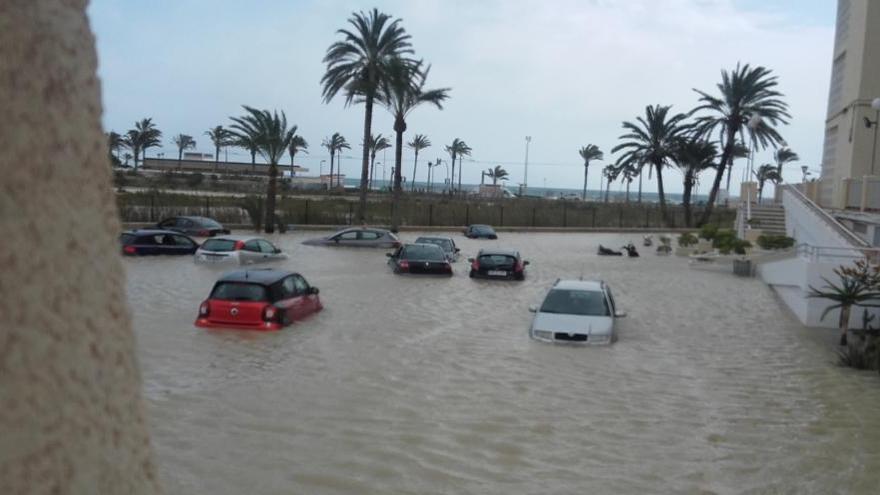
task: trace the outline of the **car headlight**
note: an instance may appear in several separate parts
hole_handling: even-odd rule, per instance
[[[552,331],[542,330],[534,330],[533,333],[535,337],[535,338],[553,340],[553,333]]]

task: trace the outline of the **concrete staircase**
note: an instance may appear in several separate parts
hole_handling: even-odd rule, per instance
[[[773,235],[786,235],[785,211],[782,205],[754,205],[751,209],[752,220],[751,225],[753,229],[760,229],[763,233]]]

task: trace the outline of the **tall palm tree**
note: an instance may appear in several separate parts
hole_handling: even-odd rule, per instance
[[[373,189],[374,171],[375,162],[377,153],[391,147],[390,143],[386,137],[382,136],[382,133],[371,137],[367,146],[370,151],[370,163],[368,185],[368,189]]]
[[[334,163],[335,156],[344,149],[351,149],[345,138],[340,133],[336,132],[331,137],[326,137],[322,143],[322,145],[330,154],[331,159],[330,170],[330,189],[334,187],[333,181]]]
[[[106,134],[108,147],[108,151],[111,156],[115,158],[115,163],[121,163],[119,159],[119,154],[120,150],[125,146],[125,140],[123,136],[113,131]]]
[[[506,170],[499,165],[491,169],[488,169],[485,173],[485,175],[491,178],[493,182],[493,185],[497,185],[497,180],[508,180],[509,174]]]
[[[719,97],[694,89],[700,96],[700,104],[694,111],[701,111],[706,113],[697,119],[696,125],[700,132],[707,136],[717,131],[720,145],[722,151],[706,207],[698,224],[706,223],[711,215],[723,175],[734,156],[734,149],[739,137],[744,140],[744,133],[748,130],[753,146],[763,149],[769,146],[776,146],[784,141],[774,127],[788,122],[787,104],[781,99],[783,95],[776,88],[778,84],[777,77],[772,75],[770,70],[760,66],[738,65],[733,71],[722,71],[722,81],[717,86]],[[753,128],[748,125],[756,116],[762,120]]]
[[[255,171],[255,163],[256,155],[259,151],[259,144],[252,136],[246,135],[232,134],[229,139],[229,143],[233,144],[233,145],[246,150],[251,156],[252,171]],[[217,165],[215,161],[215,172]]]
[[[402,170],[403,135],[407,128],[406,120],[409,114],[420,105],[428,104],[442,110],[442,102],[448,98],[449,88],[425,89],[426,80],[430,71],[430,66],[424,67],[422,61],[415,62],[402,60],[398,58],[390,61],[387,72],[388,77],[381,84],[377,99],[391,114],[394,120],[395,142],[395,157],[393,197],[392,202],[392,230],[396,230],[398,225],[399,211],[398,206],[401,192]]]
[[[246,136],[257,145],[258,151],[269,164],[269,179],[267,189],[265,225],[265,232],[273,234],[275,226],[275,212],[278,164],[286,152],[297,129],[296,125],[289,126],[283,110],[279,115],[278,111],[259,110],[243,105],[246,114],[240,117],[232,117],[232,132],[240,138]]]
[[[728,204],[730,196],[730,185],[733,165],[736,159],[748,158],[750,151],[748,147],[741,141],[738,141],[734,146],[731,159],[727,168],[727,174],[726,185],[727,197],[725,201],[725,206]]]
[[[454,187],[455,173],[455,163],[457,157],[459,162],[458,190],[460,193],[461,187],[461,160],[463,156],[469,156],[472,150],[464,141],[458,138],[455,138],[451,145],[446,146],[446,151],[450,154],[452,161],[452,174],[450,187]]]
[[[214,172],[217,172],[217,165],[219,162],[219,156],[222,148],[233,144],[231,133],[221,125],[218,125],[203,133],[208,136],[215,148],[215,159]],[[252,157],[254,157],[256,153],[252,153]]]
[[[307,153],[308,145],[307,141],[303,137],[299,135],[294,135],[290,143],[288,150],[290,156],[291,174],[292,178],[295,174],[295,168],[294,159],[296,154],[300,152]]]
[[[603,168],[603,172],[602,175],[606,178],[607,182],[605,190],[604,198],[604,202],[608,203],[609,201],[610,184],[616,179],[621,172],[627,168],[627,165],[623,165],[619,167],[610,165]]]
[[[758,183],[758,202],[760,203],[762,199],[763,189],[765,184],[768,180],[776,184],[782,181],[777,170],[777,167],[771,164],[763,164],[758,169],[753,172]]]
[[[367,146],[371,136],[373,106],[381,84],[387,79],[387,69],[389,60],[401,58],[413,53],[409,36],[400,24],[400,19],[392,20],[390,16],[374,9],[368,13],[361,12],[352,14],[348,21],[352,30],[341,29],[337,31],[343,39],[334,43],[329,47],[323,60],[326,65],[326,71],[322,79],[324,101],[328,103],[341,91],[345,94],[346,105],[352,104],[356,99],[365,103],[364,121],[361,186],[358,215],[361,222],[365,219],[369,166],[369,150]]]
[[[151,118],[145,118],[135,123],[135,128],[128,131],[125,137],[125,145],[131,149],[134,160],[134,169],[137,171],[139,157],[146,154],[146,150],[151,147],[157,147],[161,145],[161,131],[157,129]]]
[[[192,149],[196,147],[196,143],[192,136],[183,134],[178,134],[173,140],[175,144],[178,149],[178,170],[180,170],[182,163],[182,157],[184,150],[188,149]]]
[[[708,141],[697,135],[685,136],[676,144],[673,154],[672,159],[682,172],[683,176],[683,192],[682,201],[684,209],[686,227],[692,227],[692,193],[700,172],[716,167],[714,161],[717,156],[717,148],[714,143]]]
[[[586,201],[587,183],[589,166],[591,161],[600,161],[604,159],[602,151],[594,144],[589,144],[580,148],[578,153],[584,161],[584,183],[582,195],[582,200]]]
[[[619,169],[626,166],[642,167],[645,163],[654,169],[657,175],[658,191],[662,216],[667,226],[673,226],[667,212],[662,173],[662,169],[673,159],[676,145],[689,127],[685,124],[686,115],[679,113],[670,116],[671,106],[654,105],[646,107],[645,116],[637,118],[636,123],[625,122],[621,125],[629,132],[619,137],[623,142],[612,149],[612,153],[623,152],[618,158],[615,168]]]
[[[799,161],[799,155],[787,147],[783,147],[776,150],[774,154],[774,159],[776,163],[776,173],[778,177],[778,182],[782,182],[782,171],[783,165],[797,161]]]
[[[427,136],[417,133],[407,145],[409,148],[413,149],[415,157],[414,158],[414,162],[413,175],[411,181],[411,190],[414,191],[418,157],[420,151],[431,146],[431,143]]]

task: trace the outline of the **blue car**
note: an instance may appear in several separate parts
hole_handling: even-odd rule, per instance
[[[134,230],[122,233],[120,239],[123,254],[131,256],[144,255],[193,255],[200,245],[191,238],[178,232],[166,230],[144,229],[142,230]]]

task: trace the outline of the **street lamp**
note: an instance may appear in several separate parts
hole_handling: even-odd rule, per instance
[[[381,162],[375,162],[375,166],[380,166],[382,169],[382,179],[383,185],[385,182],[385,167],[383,163]],[[381,191],[381,186],[380,189]]]
[[[868,117],[864,117],[864,121],[867,128],[873,128],[874,132],[871,158],[871,175],[874,175],[874,171],[876,159],[876,152],[878,133],[878,126],[880,126],[880,98],[874,98],[870,106],[875,110],[875,120],[871,121]]]
[[[526,146],[525,151],[524,174],[523,187],[527,189],[528,179],[528,157],[529,145],[532,139],[531,135],[525,137]]]
[[[801,165],[802,175],[802,182],[806,184],[807,178],[811,173],[808,166],[807,165],[803,165],[802,167]]]

